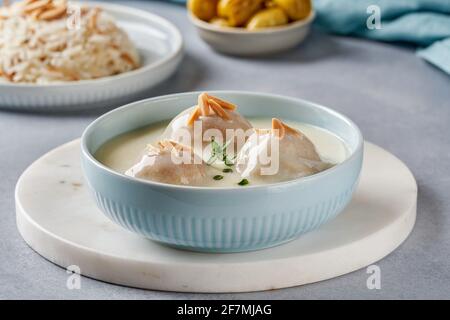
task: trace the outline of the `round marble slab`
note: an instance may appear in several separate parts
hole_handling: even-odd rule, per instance
[[[181,251],[158,244],[127,231],[108,220],[97,208],[83,179],[80,163],[80,150],[78,139],[53,150],[38,160],[27,169],[18,181],[16,189],[16,207],[18,228],[25,241],[36,251],[50,261],[63,267],[78,265],[82,275],[112,283],[141,288],[185,292],[242,292],[267,290],[295,286],[319,281],[345,274],[369,265],[381,259],[399,246],[407,237],[413,228],[416,215],[417,187],[414,177],[406,166],[392,154],[370,143],[365,143],[365,157],[360,183],[351,203],[337,218],[317,230],[307,234],[294,241],[274,248],[247,253],[225,254],[210,254]]]

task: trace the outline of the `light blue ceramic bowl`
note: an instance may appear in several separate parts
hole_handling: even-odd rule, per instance
[[[361,169],[363,153],[363,139],[357,126],[346,117],[332,110],[310,102],[286,97],[257,93],[222,91],[210,93],[237,104],[241,113],[248,117],[274,117],[307,123],[324,128],[334,133],[347,143],[350,153],[349,158],[342,163],[321,173],[291,181],[269,185],[226,188],[214,188],[178,186],[134,179],[107,168],[94,158],[95,153],[101,145],[120,134],[154,123],[172,118],[187,107],[196,104],[198,92],[177,94],[159,97],[133,103],[109,112],[96,120],[85,131],[82,138],[82,153],[84,174],[94,194],[99,208],[112,220],[126,229],[156,241],[183,249],[210,252],[235,252],[261,249],[281,244],[295,239],[304,233],[313,230],[339,214],[349,202],[355,189]]]

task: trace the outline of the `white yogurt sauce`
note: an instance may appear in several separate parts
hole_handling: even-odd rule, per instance
[[[167,126],[168,122],[163,122],[129,132],[112,139],[103,145],[95,154],[96,159],[106,166],[118,172],[123,173],[140,161],[145,149],[148,144],[154,144],[159,141],[164,131]],[[303,132],[312,142],[315,146],[318,153],[323,161],[334,164],[338,164],[344,161],[348,157],[349,153],[347,146],[340,138],[328,131],[318,127],[298,122],[289,121],[285,121],[286,124]],[[237,183],[242,179],[234,170],[233,173],[225,173],[213,167],[209,167],[207,171],[208,179],[204,186],[217,187],[225,187],[238,186]],[[271,128],[271,118],[248,119],[255,128]],[[250,181],[250,185],[254,185],[263,184],[264,182],[254,178]],[[216,175],[222,175],[224,178],[218,181],[212,178]]]

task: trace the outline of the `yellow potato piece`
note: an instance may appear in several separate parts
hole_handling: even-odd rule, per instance
[[[263,28],[273,27],[287,24],[289,20],[285,12],[280,8],[275,7],[273,8],[266,9],[258,12],[250,19],[247,25],[247,29],[252,30]]]
[[[264,0],[219,0],[218,7],[218,15],[223,18],[226,18],[231,26],[240,26],[245,25],[252,15],[259,10],[264,2]]]
[[[212,24],[222,27],[228,27],[230,26],[229,21],[223,18],[215,17],[208,21]]]
[[[276,7],[276,2],[275,4],[274,0],[266,0],[264,1],[264,5],[267,9],[268,8]]]
[[[187,4],[188,10],[189,10],[198,18],[202,20],[207,21],[211,20],[212,18],[216,16],[216,12],[217,8],[218,0],[189,0]]]
[[[299,20],[308,17],[312,10],[312,7],[311,0],[274,0],[274,2],[286,12],[290,19],[295,20]]]

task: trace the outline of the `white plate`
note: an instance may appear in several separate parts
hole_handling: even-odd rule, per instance
[[[135,95],[165,80],[174,72],[181,61],[183,53],[183,42],[181,34],[173,24],[158,16],[148,12],[119,5],[93,2],[82,2],[87,5],[101,7],[109,14],[115,18],[119,26],[125,30],[137,47],[144,63],[139,69],[118,75],[92,80],[43,85],[31,84],[0,83],[0,107],[9,109],[39,111],[51,110],[58,111],[72,111],[107,106],[111,104],[123,103]]]

